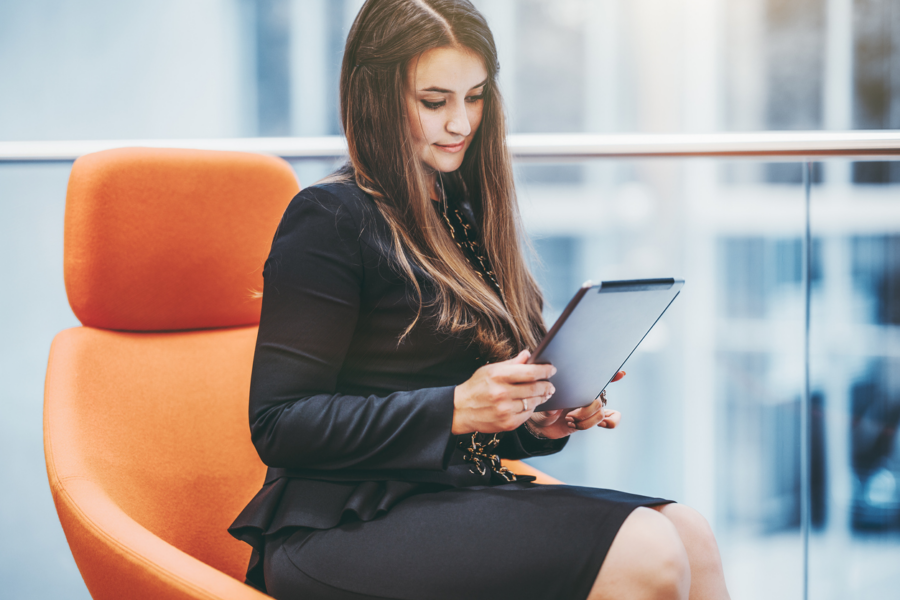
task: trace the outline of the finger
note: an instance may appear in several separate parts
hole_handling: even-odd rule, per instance
[[[619,411],[611,410],[607,410],[605,418],[597,426],[609,429],[614,429],[619,423],[621,418],[621,414]]]
[[[537,426],[545,427],[554,424],[562,418],[564,414],[563,409],[558,409],[542,412],[536,412],[532,414],[531,419]]]
[[[566,416],[567,425],[574,430],[579,429],[583,430],[599,423],[602,419],[604,414],[602,405],[598,399],[592,404],[573,411]]]
[[[568,416],[577,421],[583,420],[593,415],[598,411],[602,409],[602,401],[598,398],[588,405],[571,411]]]
[[[540,403],[545,402],[555,391],[553,384],[547,381],[539,381],[532,383],[521,383],[510,386],[510,397],[516,399],[540,399]]]
[[[526,399],[515,399],[509,398],[497,404],[496,406],[499,412],[499,416],[523,421],[531,415],[536,405],[536,403]]]
[[[531,356],[531,353],[527,350],[522,350],[518,355],[505,361],[501,361],[494,364],[498,366],[501,365],[526,364],[528,360]]]
[[[546,427],[555,423],[558,417],[549,416],[545,413],[536,412],[531,415],[530,420],[535,426],[542,427]]]
[[[511,414],[517,419],[525,420],[534,414],[535,409],[541,404],[540,400],[536,398],[519,398],[517,399],[510,399],[502,404],[498,405],[501,411],[506,411],[507,415]]]
[[[511,364],[526,364],[531,357],[531,353],[527,350],[522,350],[518,355],[511,360]]]
[[[521,402],[526,402],[530,410],[537,414],[541,414],[536,412],[540,409],[540,406],[546,402],[550,398],[547,396],[536,396],[532,397],[526,398],[518,400]]]
[[[611,382],[615,382],[621,380],[626,375],[626,371],[618,371],[611,380]]]
[[[555,374],[557,370],[553,365],[547,364],[531,364],[529,365],[516,363],[516,364],[497,365],[497,369],[492,375],[498,381],[515,384],[547,380]]]
[[[589,417],[582,420],[576,420],[575,423],[577,429],[581,430],[585,430],[598,425],[608,416],[607,411],[601,409]]]

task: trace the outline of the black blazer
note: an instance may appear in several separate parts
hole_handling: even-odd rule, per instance
[[[269,468],[265,485],[234,523],[229,531],[260,549],[262,537],[292,526],[331,528],[351,513],[352,518],[372,519],[407,495],[441,487],[497,484],[464,461],[451,430],[454,388],[486,362],[470,339],[438,333],[427,307],[434,294],[423,271],[415,270],[427,305],[418,324],[401,343],[398,338],[415,317],[419,306],[411,284],[394,270],[389,261],[391,242],[388,226],[370,198],[353,183],[332,183],[305,188],[289,205],[278,228],[264,271],[264,292],[260,325],[252,372],[249,417],[252,440],[262,460]],[[503,436],[497,453],[503,458],[524,458],[559,451],[567,441],[538,440],[522,427]]]

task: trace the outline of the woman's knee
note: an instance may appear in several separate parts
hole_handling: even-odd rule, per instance
[[[656,512],[645,508],[638,508],[626,519],[615,538],[601,569],[590,598],[595,599],[619,597],[640,598],[687,598],[690,587],[690,570],[687,554],[676,529],[669,520]]]
[[[687,506],[679,504],[669,504],[656,509],[663,515],[672,522],[686,546],[690,546],[689,550],[712,554],[718,561],[718,546],[712,529],[707,520],[697,511]]]

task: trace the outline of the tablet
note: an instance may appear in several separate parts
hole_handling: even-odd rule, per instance
[[[590,404],[605,388],[678,295],[683,285],[683,280],[671,278],[604,282],[597,284],[588,281],[577,292],[530,358],[529,363],[553,364],[558,371],[550,380],[556,388],[554,395],[535,410],[542,411],[564,408],[577,408]]]

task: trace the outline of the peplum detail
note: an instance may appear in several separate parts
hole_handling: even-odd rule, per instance
[[[369,521],[387,512],[398,502],[411,495],[452,488],[503,485],[511,481],[488,469],[481,473],[464,455],[463,448],[453,443],[447,467],[437,471],[407,471],[403,473],[380,472],[356,473],[361,476],[368,475],[364,480],[349,480],[347,472],[319,472],[319,478],[309,471],[270,468],[263,486],[228,528],[234,537],[257,547],[265,536],[275,535],[287,528],[298,527],[329,529],[349,520]],[[552,453],[561,449],[567,440],[537,441],[523,428],[509,434],[501,434],[498,449],[501,456],[520,458]],[[521,483],[535,480],[530,475],[516,475],[515,480]]]
[[[356,520],[369,521],[388,512],[394,505],[413,494],[439,490],[449,487],[436,484],[396,481],[341,482],[303,479],[282,476],[267,482],[248,504],[227,530],[233,536],[249,545],[253,548],[246,576],[246,583],[261,591],[266,592],[262,569],[266,539],[296,528],[329,529],[343,522]]]
[[[267,482],[230,526],[229,531],[233,536],[256,547],[260,545],[264,536],[274,535],[289,527],[306,527],[316,529],[328,529],[348,520],[369,521],[386,512],[398,502],[412,494],[450,487],[437,484],[397,481],[342,482],[280,477],[273,481]]]

